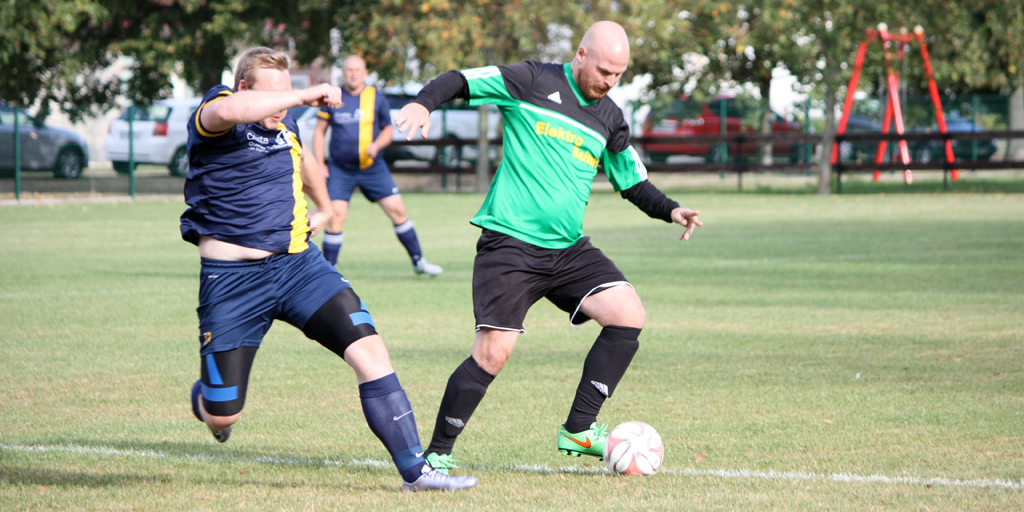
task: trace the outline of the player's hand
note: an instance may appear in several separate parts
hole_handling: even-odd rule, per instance
[[[311,236],[315,236],[324,226],[331,215],[318,209],[308,216],[308,219],[311,231]]]
[[[671,217],[674,222],[687,228],[681,236],[680,240],[688,241],[691,234],[697,226],[703,226],[702,222],[696,217],[700,214],[699,210],[692,210],[680,207],[674,209],[671,213]]]
[[[430,126],[430,112],[421,104],[414,102],[410,102],[401,109],[395,120],[395,124],[398,128],[399,133],[409,132],[406,137],[406,141],[411,141],[417,128],[420,128],[422,138],[427,139]]]
[[[371,143],[367,146],[366,151],[367,155],[372,159],[376,159],[379,152],[378,146],[374,143]]]
[[[339,107],[342,105],[341,98],[342,93],[340,87],[334,86],[325,83],[313,86],[302,90],[303,104],[313,107],[322,107],[326,106],[333,107]]]

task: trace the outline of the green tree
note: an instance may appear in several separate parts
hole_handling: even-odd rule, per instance
[[[37,123],[42,123],[47,117],[51,103],[56,104],[74,120],[79,120],[90,113],[112,105],[120,89],[120,82],[116,79],[102,80],[94,72],[111,64],[114,57],[105,49],[110,41],[103,26],[109,15],[104,7],[91,0],[53,0],[46,2],[27,0],[0,1],[0,67],[4,76],[0,83],[0,98],[24,108],[39,104],[40,108],[35,117]]]

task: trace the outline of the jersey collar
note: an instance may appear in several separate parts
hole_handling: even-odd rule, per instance
[[[582,92],[573,77],[570,63],[563,64],[563,69],[567,80],[570,85],[572,90],[578,101],[583,106],[590,106],[598,101],[594,101],[588,100],[583,96]]]

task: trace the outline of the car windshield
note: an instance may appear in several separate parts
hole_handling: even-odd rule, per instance
[[[8,107],[0,108],[0,124],[9,125],[13,125],[15,120],[15,109]],[[18,111],[20,114],[18,120],[19,124],[31,124],[33,119],[24,112],[19,109]]]
[[[129,112],[133,112],[132,121],[147,121],[166,122],[170,115],[172,108],[167,105],[155,104],[148,106],[136,106],[133,108],[125,109],[119,117],[120,120],[128,121],[129,117]]]

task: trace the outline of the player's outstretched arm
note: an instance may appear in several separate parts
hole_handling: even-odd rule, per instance
[[[220,132],[231,128],[236,125],[258,122],[275,114],[296,106],[307,105],[314,107],[328,106],[341,106],[341,88],[327,84],[320,84],[309,88],[283,91],[271,90],[255,90],[249,89],[241,90],[222,100],[206,104],[199,116],[204,127],[211,132]]]
[[[427,139],[430,126],[429,113],[445,102],[457,98],[469,99],[469,90],[468,83],[462,73],[453,70],[440,75],[426,85],[418,94],[415,100],[401,109],[395,120],[399,133],[408,133],[405,140],[412,140],[416,129],[420,129],[422,138]]]
[[[702,222],[696,217],[700,214],[700,210],[692,210],[680,207],[674,209],[671,214],[672,221],[687,228],[680,237],[680,240],[688,241],[696,226],[703,226]]]
[[[669,198],[649,181],[646,179],[621,192],[622,197],[630,201],[650,217],[668,222],[674,222],[687,228],[679,239],[688,241],[695,227],[703,225],[697,217],[699,211],[680,207],[678,203]]]
[[[333,213],[330,198],[327,191],[325,178],[320,165],[316,160],[313,153],[304,145],[301,152],[300,175],[303,185],[303,190],[310,198],[317,209],[308,215],[312,235],[316,235]]]

